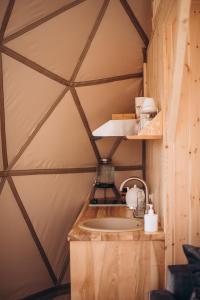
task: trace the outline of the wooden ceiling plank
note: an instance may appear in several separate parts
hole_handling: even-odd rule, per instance
[[[62,7],[46,16],[28,25],[14,33],[4,38],[3,42],[4,44],[14,39],[19,37],[24,34],[32,30],[55,17],[78,5],[87,0],[77,0],[73,2]]]

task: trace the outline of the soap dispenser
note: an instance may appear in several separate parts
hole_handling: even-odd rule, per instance
[[[153,204],[148,204],[149,208],[147,212],[144,216],[144,231],[148,233],[150,233],[158,231],[158,215],[154,213]]]

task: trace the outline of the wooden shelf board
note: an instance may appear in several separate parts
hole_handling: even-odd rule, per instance
[[[139,135],[127,136],[127,139],[136,140],[157,140],[162,139],[162,112],[159,112],[153,120],[144,128],[137,134]]]
[[[162,139],[162,135],[135,135],[133,136],[126,136],[127,139],[132,140],[158,140]]]

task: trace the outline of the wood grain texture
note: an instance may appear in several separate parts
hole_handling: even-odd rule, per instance
[[[166,233],[166,265],[170,263],[185,263],[185,260],[182,249],[182,244],[188,243],[200,246],[200,224],[199,220],[200,202],[200,189],[199,182],[200,172],[199,168],[200,160],[200,107],[198,97],[200,90],[200,84],[199,80],[200,72],[200,66],[199,62],[200,54],[200,39],[199,35],[200,17],[200,1],[192,1],[189,22],[189,33],[185,55],[181,54],[183,61],[181,68],[177,68],[177,63],[180,63],[179,49],[177,51],[175,56],[176,45],[180,46],[180,39],[183,46],[185,37],[185,26],[188,22],[188,18],[185,14],[186,10],[182,13],[182,19],[183,27],[180,31],[181,23],[181,17],[177,18],[179,12],[180,14],[179,6],[174,5],[171,1],[161,1],[156,14],[156,20],[153,38],[150,43],[148,54],[147,75],[148,88],[147,91],[148,95],[156,98],[163,112],[164,127],[163,134],[163,142],[147,142],[147,178],[153,192],[156,204],[163,221]],[[164,19],[159,17],[164,15],[164,7],[166,12],[167,5],[172,6],[167,8],[168,16]],[[175,78],[180,78],[180,70],[183,69],[183,75],[181,84]],[[180,89],[180,98],[175,90],[173,98],[171,89]],[[177,4],[182,5],[183,1],[177,1]],[[179,27],[176,26],[179,21]],[[188,1],[185,5],[189,5]],[[162,21],[162,28],[160,25]],[[179,57],[177,61],[176,56]]]
[[[87,231],[79,228],[79,224],[84,220],[92,218],[111,217],[120,217],[133,218],[133,214],[131,210],[126,207],[122,206],[94,207],[90,207],[88,204],[83,207],[77,222],[74,225],[69,233],[68,238],[69,241],[153,241],[164,241],[164,232],[161,230],[155,233],[149,234],[146,233],[142,230],[122,232],[99,232]]]
[[[126,137],[127,139],[132,140],[158,140],[162,139],[162,135],[144,135],[140,134],[142,135],[127,136]]]
[[[131,119],[135,119],[135,114],[134,113],[131,113],[127,114],[112,114],[112,120],[124,120]]]
[[[74,300],[120,300],[143,300],[148,299],[148,292],[153,289],[163,288],[164,254],[164,241],[151,241],[147,242],[143,241],[100,241],[81,241],[79,242],[70,242],[70,248],[71,254],[70,258],[71,266],[71,299]]]
[[[200,37],[199,33],[200,23],[200,0],[192,5],[191,14],[191,24],[190,22],[191,30],[190,38],[191,40],[191,54],[190,79],[190,90],[189,88],[190,96],[190,126],[189,143],[190,167],[189,171],[190,177],[190,194],[189,201],[191,204],[190,227],[191,231],[190,242],[200,247],[200,220],[199,216],[200,208],[200,186],[199,182],[200,174],[200,167],[199,169],[200,161],[200,103],[199,99],[200,89]]]

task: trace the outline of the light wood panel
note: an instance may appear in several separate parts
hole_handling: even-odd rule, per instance
[[[192,6],[191,15],[191,30],[190,37],[191,41],[190,51],[191,49],[190,63],[191,61],[190,72],[190,122],[189,126],[190,130],[189,141],[190,168],[190,192],[191,210],[190,225],[191,231],[190,242],[200,246],[200,220],[199,216],[200,208],[200,186],[199,182],[200,174],[200,115],[200,103],[199,99],[200,91],[200,37],[199,33],[200,23],[200,1],[196,1]]]
[[[192,1],[189,23],[188,20],[188,14],[190,1],[162,1],[157,11],[154,32],[148,51],[147,78],[147,96],[155,97],[163,112],[163,142],[154,142],[148,141],[147,146],[147,176],[151,191],[154,195],[155,203],[163,222],[166,235],[166,265],[173,263],[184,263],[185,260],[182,249],[182,244],[189,243],[196,245],[200,245],[199,220],[200,204],[199,200],[200,192],[199,180],[200,174],[199,163],[200,165],[200,106],[198,98],[200,90],[200,84],[199,80],[200,72],[200,38],[199,34],[200,22],[200,1]],[[163,21],[161,17],[164,13],[164,7],[168,11],[168,15]],[[187,37],[187,31],[189,28],[189,36]],[[187,38],[187,47],[185,47]]]
[[[83,208],[76,222],[72,228],[68,235],[68,240],[71,241],[164,241],[165,236],[163,230],[161,229],[157,232],[151,234],[145,233],[143,229],[135,231],[115,232],[107,232],[87,231],[79,227],[79,224],[83,221],[87,219],[96,218],[108,217],[112,217],[133,218],[133,213],[130,209],[125,206],[106,206],[98,207],[94,206],[90,206],[89,207],[87,203]]]
[[[94,242],[83,241],[79,242],[70,242],[71,260],[71,299],[74,300],[109,300],[113,299],[118,300],[143,300],[148,299],[148,294],[149,290],[161,288],[163,287],[164,259],[164,242],[147,242],[127,241],[121,242],[115,241],[105,242],[92,241]]]

